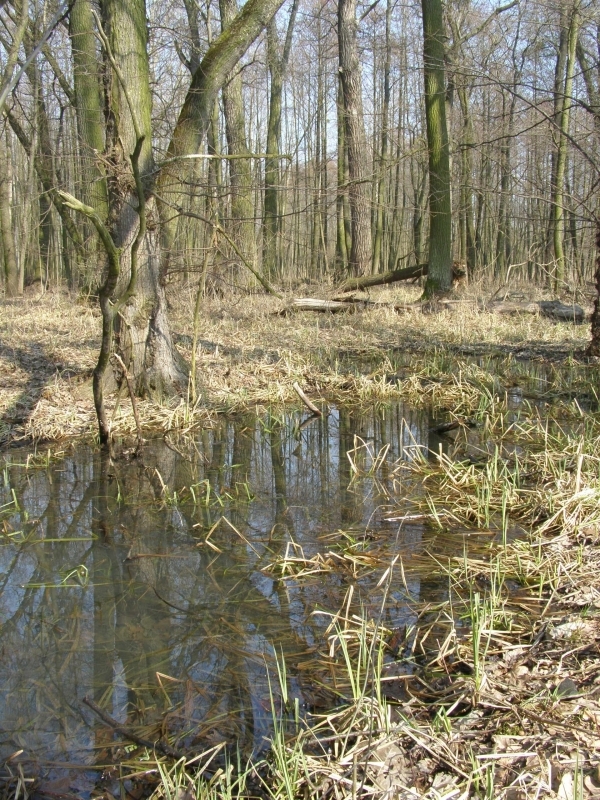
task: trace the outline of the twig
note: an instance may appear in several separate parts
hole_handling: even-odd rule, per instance
[[[322,416],[322,411],[309,399],[300,386],[297,382],[293,382],[293,388],[299,397],[302,401],[312,413],[318,416]]]
[[[137,433],[137,451],[141,450],[144,440],[143,440],[141,424],[138,411],[132,380],[127,368],[121,357],[118,353],[114,353],[113,355],[120,365],[123,371],[127,385],[131,401]]]
[[[185,758],[185,754],[173,748],[166,743],[160,741],[154,742],[139,736],[118,722],[99,707],[93,700],[86,696],[82,702],[92,709],[97,716],[110,727],[131,741],[144,747],[154,750],[159,750],[165,755],[169,756],[176,759]]]

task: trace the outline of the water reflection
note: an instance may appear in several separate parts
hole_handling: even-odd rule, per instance
[[[367,467],[382,448],[389,447],[388,461],[414,457],[417,448],[437,450],[449,440],[434,436],[430,414],[396,404],[371,410],[333,409],[327,417],[311,421],[299,414],[248,416],[223,421],[191,440],[158,441],[147,447],[141,460],[113,462],[87,447],[80,447],[46,469],[24,470],[13,453],[4,470],[2,504],[18,503],[14,513],[4,516],[3,544],[0,548],[0,666],[5,678],[0,696],[1,756],[23,749],[22,759],[35,762],[44,781],[60,778],[59,762],[92,766],[109,762],[113,733],[81,704],[87,695],[121,723],[147,725],[151,739],[162,731],[178,734],[180,747],[204,749],[221,741],[237,741],[247,750],[261,748],[269,731],[270,706],[267,670],[273,670],[273,653],[284,652],[293,692],[303,706],[315,705],[311,675],[328,620],[314,611],[340,609],[350,583],[354,585],[353,607],[377,615],[383,600],[379,571],[355,581],[343,574],[301,582],[277,580],[262,569],[293,540],[310,556],[327,548],[334,532],[378,536],[389,554],[419,552],[424,531],[421,523],[403,526],[382,521],[384,506],[378,487],[389,479],[384,462],[371,480],[353,481],[353,463]],[[412,620],[404,584],[392,584],[382,622],[393,629]],[[69,789],[85,793],[100,779],[96,773],[80,769],[67,772]],[[414,599],[445,590],[435,582],[424,586],[417,577],[408,578],[408,588]]]

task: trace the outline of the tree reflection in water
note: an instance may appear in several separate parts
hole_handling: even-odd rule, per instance
[[[306,582],[279,581],[261,570],[293,540],[310,556],[331,546],[322,537],[342,529],[361,537],[368,527],[389,543],[390,551],[419,551],[423,529],[419,524],[405,527],[383,522],[374,481],[354,481],[348,452],[367,442],[373,454],[389,443],[388,461],[411,456],[416,445],[429,446],[429,416],[399,405],[368,411],[332,409],[328,417],[304,423],[297,413],[280,418],[273,414],[224,420],[190,440],[153,442],[146,447],[142,459],[113,461],[83,445],[46,468],[25,469],[16,465],[24,454],[7,456],[2,504],[16,497],[20,509],[4,516],[5,538],[0,552],[2,579],[0,598],[0,664],[5,679],[0,696],[2,757],[23,748],[21,759],[33,761],[46,780],[62,775],[58,761],[91,765],[109,762],[113,732],[80,704],[86,694],[116,719],[130,726],[143,725],[149,738],[158,738],[162,729],[179,736],[179,747],[204,749],[221,741],[239,742],[247,752],[263,747],[271,728],[267,669],[273,669],[275,652],[284,654],[293,692],[302,705],[309,701],[309,680],[300,667],[322,643],[327,619],[313,613],[316,609],[338,610],[348,587],[347,576],[333,574]],[[382,599],[378,573],[356,582],[354,602],[376,615]],[[392,585],[383,623],[393,628],[411,619],[404,587]],[[72,790],[90,790],[98,776],[81,768],[69,776]],[[422,590],[416,577],[408,587],[416,599]],[[352,458],[370,459],[366,450],[352,452]],[[387,481],[385,466],[377,478]]]

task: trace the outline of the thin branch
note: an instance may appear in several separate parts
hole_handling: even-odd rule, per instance
[[[6,66],[4,72],[4,78],[2,82],[2,89],[0,93],[0,109],[2,109],[9,92],[13,79],[13,75],[17,62],[19,50],[24,37],[28,22],[28,5],[25,0],[21,0],[21,18],[13,37],[13,41],[8,49],[8,54]]]
[[[121,249],[116,247],[110,233],[95,209],[83,203],[67,192],[62,190],[58,190],[58,194],[62,199],[65,205],[75,211],[89,218],[96,229],[101,239],[109,259],[110,266],[117,269],[116,277],[118,277],[120,266],[120,259]]]
[[[282,300],[283,296],[275,290],[267,279],[259,273],[257,269],[246,259],[228,233],[217,223],[207,218],[200,214],[186,210],[181,207],[168,202],[162,197],[155,195],[159,201],[168,207],[176,211],[181,215],[200,220],[210,226],[224,238],[232,248],[245,266],[254,276],[268,293]]]
[[[500,6],[493,10],[483,22],[473,30],[458,39],[454,44],[458,46],[463,44],[483,31],[494,18],[504,12],[511,9],[519,4],[519,0],[513,0],[504,5]]]
[[[172,163],[181,161],[198,159],[215,160],[266,159],[283,159],[291,162],[294,157],[290,154],[249,153],[239,154],[232,154],[228,155],[224,154],[193,153],[169,158],[161,162],[150,174],[156,174],[164,167]]]
[[[5,101],[32,62],[42,50],[45,44],[58,24],[66,15],[69,11],[74,0],[65,0],[54,15],[42,35],[39,41],[11,79],[5,84],[0,92],[0,110],[4,105]]]
[[[75,106],[76,102],[74,89],[69,83],[47,43],[43,46],[43,53],[45,58],[48,62],[58,81],[60,86],[70,103]]]
[[[297,382],[293,382],[293,388],[296,393],[301,400],[312,413],[317,416],[322,416],[323,412],[309,399],[300,386]]]
[[[124,726],[108,714],[101,708],[90,698],[86,696],[82,702],[88,706],[104,723],[134,743],[152,750],[158,750],[164,754],[176,759],[186,758],[185,754],[173,748],[166,743],[159,741],[153,742],[137,735],[128,728]]]
[[[379,4],[380,0],[374,0],[371,4],[363,13],[360,17],[359,19],[359,23],[363,21],[377,6]]]

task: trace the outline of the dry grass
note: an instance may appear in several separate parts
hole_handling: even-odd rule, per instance
[[[551,798],[565,800],[600,797],[600,443],[600,419],[597,412],[583,413],[576,395],[595,391],[592,371],[582,367],[581,376],[554,374],[550,384],[531,392],[534,403],[511,408],[502,387],[521,380],[517,362],[510,358],[486,367],[440,351],[444,323],[457,319],[457,312],[425,317],[415,311],[401,317],[382,307],[347,317],[270,316],[276,302],[245,302],[243,310],[231,305],[219,321],[215,301],[203,323],[200,360],[208,408],[227,408],[291,398],[294,379],[328,396],[353,398],[404,397],[416,403],[450,404],[458,420],[469,414],[478,427],[458,426],[445,455],[418,457],[385,467],[390,513],[400,525],[418,517],[440,527],[426,554],[394,553],[390,536],[359,541],[339,530],[323,539],[323,552],[309,557],[295,544],[264,569],[282,581],[298,584],[334,576],[349,581],[348,601],[331,619],[328,646],[297,668],[339,702],[331,713],[307,717],[292,736],[274,708],[275,735],[267,762],[249,764],[244,780],[219,770],[208,780],[193,772],[202,759],[195,753],[168,771],[164,763],[130,760],[123,770],[160,778],[153,797],[225,799],[258,795],[279,798],[438,800]],[[434,606],[414,602],[415,622],[403,630],[389,630],[351,608],[352,586],[367,574],[381,572],[381,587],[398,571],[424,576],[444,575],[448,594]],[[562,346],[560,336],[579,334],[578,347],[584,344],[588,331],[529,317],[510,321],[510,333],[529,348],[550,356]],[[393,383],[385,378],[394,365],[383,357],[362,376],[331,353],[376,354],[386,337],[391,341],[416,341],[422,349]],[[494,348],[508,340],[505,318],[472,311],[459,316],[473,343],[487,324]],[[358,442],[350,460],[356,482],[382,472],[386,453],[368,453],[368,444]],[[143,417],[184,428],[198,421],[188,408],[162,409],[143,404]],[[456,538],[470,529],[477,543],[457,557]],[[76,379],[57,379],[51,391],[75,391]],[[518,540],[506,535],[516,520],[523,526]],[[175,316],[175,330],[186,331],[180,324],[186,305]],[[166,719],[160,731],[178,742]],[[38,403],[29,425],[41,414]],[[540,408],[539,400],[559,401]]]
[[[201,310],[198,356],[198,382],[202,397],[193,409],[182,399],[161,406],[145,401],[140,408],[143,426],[161,431],[204,423],[209,413],[245,409],[259,405],[298,402],[292,386],[297,380],[314,399],[357,402],[402,397],[415,401],[444,403],[463,390],[451,384],[457,370],[446,363],[447,380],[423,387],[423,353],[511,353],[523,357],[560,358],[584,348],[588,338],[587,326],[576,327],[529,315],[510,317],[479,311],[472,295],[440,314],[424,314],[417,308],[398,314],[389,304],[417,299],[418,288],[384,288],[371,295],[377,303],[360,312],[331,315],[297,311],[281,317],[282,301],[260,295],[205,300]],[[100,320],[96,307],[66,294],[50,293],[2,303],[0,367],[0,442],[28,439],[42,441],[92,433],[95,429],[90,378],[99,345]],[[192,337],[193,287],[172,291],[172,325],[177,346],[189,362]],[[113,429],[119,433],[131,433],[135,426],[126,396],[113,405]],[[402,361],[405,371],[395,382],[388,379]],[[312,290],[312,294],[323,297],[324,291]],[[356,368],[357,358],[364,368]]]

